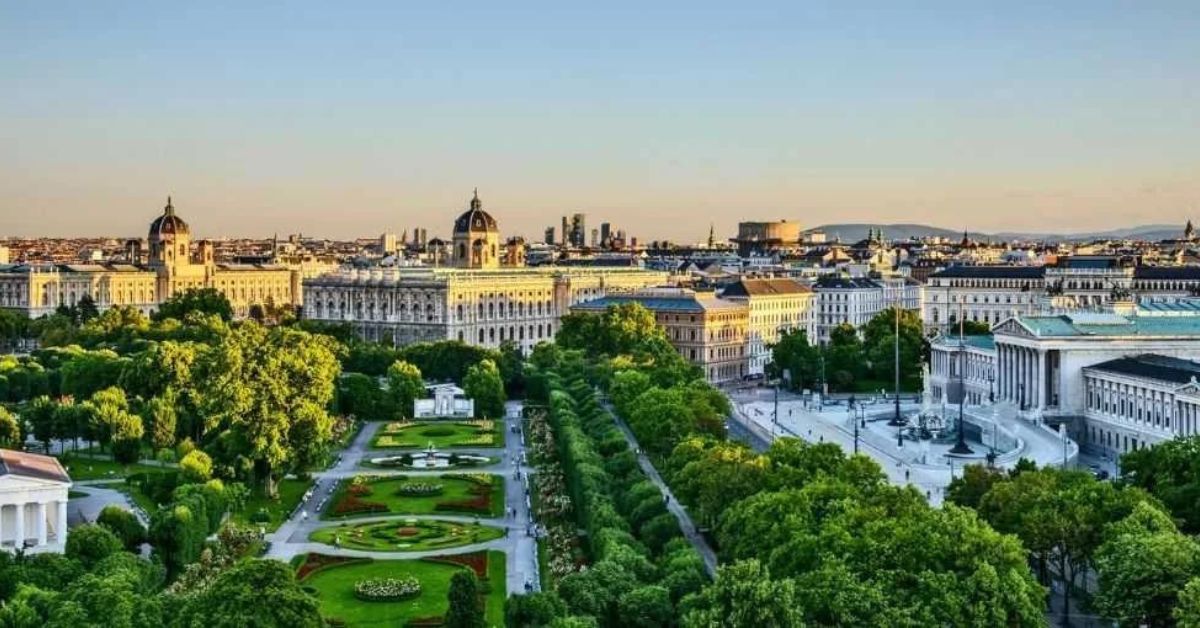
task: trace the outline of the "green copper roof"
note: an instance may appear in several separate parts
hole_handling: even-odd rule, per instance
[[[1157,337],[1184,336],[1200,336],[1200,316],[1174,317],[1155,316],[1135,317],[1125,317],[1109,314],[1102,315],[1090,314],[1070,314],[1054,316],[1019,316],[1019,321],[1039,337],[1126,336]]]

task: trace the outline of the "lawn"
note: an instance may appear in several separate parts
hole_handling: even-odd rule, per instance
[[[502,447],[504,443],[504,432],[503,425],[497,425],[493,420],[450,421],[391,422],[383,425],[372,439],[372,448],[426,448],[431,444],[436,448],[441,449],[451,447]]]
[[[121,479],[130,474],[142,472],[155,472],[162,471],[163,467],[138,464],[134,464],[124,467],[110,459],[82,457],[68,454],[57,457],[67,471],[72,480],[77,481],[104,479]]]
[[[390,514],[420,515],[425,514],[455,514],[488,517],[500,516],[505,508],[503,477],[482,473],[466,474],[439,474],[382,477],[356,476],[354,480],[340,484],[325,512],[326,517],[333,518]],[[415,494],[411,492],[423,488],[431,490],[426,494]]]
[[[424,560],[369,560],[329,566],[314,572],[301,581],[302,586],[317,595],[323,617],[340,619],[347,626],[401,626],[413,619],[442,617],[448,609],[447,595],[451,578],[462,566]],[[416,577],[423,586],[420,595],[412,599],[395,602],[364,602],[355,597],[353,589],[355,583],[366,578],[400,578],[407,576]],[[488,552],[487,577],[489,590],[484,611],[490,626],[503,626],[503,604],[506,597],[505,556],[501,551]]]
[[[238,523],[254,526],[263,526],[268,532],[276,530],[300,502],[304,494],[311,485],[311,481],[292,478],[285,478],[278,483],[278,490],[279,498],[274,500],[267,498],[257,490],[251,493],[244,508],[238,512],[231,514],[231,519]],[[265,510],[267,521],[253,516],[261,510]]]
[[[408,519],[397,519],[392,521],[354,524],[347,523],[318,529],[309,536],[311,541],[333,545],[336,536],[341,548],[372,551],[423,551],[450,548],[493,540],[504,535],[503,529],[477,524],[465,524],[434,520]]]

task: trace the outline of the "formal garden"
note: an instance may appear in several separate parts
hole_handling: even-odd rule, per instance
[[[484,473],[449,473],[439,475],[427,474],[404,476],[375,476],[359,475],[338,487],[325,512],[325,517],[332,518],[394,514],[411,515],[452,514],[485,517],[498,517],[504,511],[504,484],[499,477]]]
[[[390,422],[381,427],[372,441],[372,448],[425,448],[431,445],[436,448],[461,447],[504,447],[504,429],[497,429],[495,421],[488,419],[460,421],[439,420],[433,421],[406,421]]]
[[[497,626],[504,625],[503,608],[505,597],[506,568],[504,553],[496,551],[483,551],[411,560],[385,560],[306,554],[295,559],[296,577],[304,590],[317,597],[321,612],[330,626],[442,626],[449,606],[448,597],[452,577],[465,569],[473,570],[481,585],[481,596],[488,625]]]
[[[346,549],[370,551],[425,551],[451,548],[494,540],[504,535],[503,529],[477,523],[469,524],[448,521],[408,518],[377,522],[352,524],[348,523],[317,529],[310,536],[310,540]]]

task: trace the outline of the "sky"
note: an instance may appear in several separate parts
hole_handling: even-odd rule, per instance
[[[1071,232],[1200,218],[1200,2],[704,2],[80,2],[0,2],[0,235],[135,235],[143,232],[171,194],[179,214],[203,237],[300,233],[343,238],[423,227],[444,237],[476,188],[504,234],[538,238],[565,213],[585,212],[590,228],[605,220],[645,240],[701,241],[714,223],[718,236],[732,236],[738,221],[785,219],[813,226],[834,222],[925,223],[954,229]]]

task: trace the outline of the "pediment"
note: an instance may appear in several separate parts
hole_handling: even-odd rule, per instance
[[[1036,337],[1029,330],[1015,318],[1009,318],[993,328],[993,334],[1002,334],[1021,337],[1032,338]]]
[[[1174,394],[1177,396],[1188,396],[1200,398],[1200,384],[1195,377],[1192,377],[1190,382],[1182,385],[1174,390]]]
[[[0,493],[11,491],[19,491],[35,489],[59,488],[68,489],[71,485],[70,483],[35,477],[26,476],[9,473],[0,476]]]

